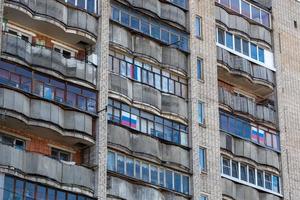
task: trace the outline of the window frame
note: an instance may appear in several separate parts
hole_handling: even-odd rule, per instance
[[[202,17],[198,15],[196,15],[195,20],[195,34],[196,38],[198,38],[202,40],[203,38],[202,22]]]

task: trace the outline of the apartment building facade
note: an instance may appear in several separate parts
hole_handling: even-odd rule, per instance
[[[190,199],[205,200],[276,200],[283,199],[296,200],[300,197],[299,166],[298,107],[298,84],[297,71],[299,32],[297,25],[300,21],[300,3],[294,0],[276,1],[262,0],[0,0],[1,39],[0,82],[0,199],[10,200],[16,199],[79,200],[105,199],[114,200],[122,199],[135,200],[186,200]]]

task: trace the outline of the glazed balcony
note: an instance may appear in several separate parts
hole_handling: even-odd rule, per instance
[[[96,83],[96,76],[97,70],[96,63],[90,62],[92,56],[85,59],[87,60],[80,60],[74,57],[66,57],[62,54],[50,48],[44,47],[46,46],[35,45],[23,40],[19,36],[12,35],[6,32],[2,32],[2,51],[4,55],[11,57],[15,60],[19,60],[21,63],[24,62],[29,65],[43,68],[49,70],[53,71],[67,78],[80,80],[90,84],[95,85]],[[95,57],[95,53],[91,55]]]
[[[0,143],[0,150],[1,154],[0,161],[0,166],[6,168],[13,170],[17,173],[17,172],[21,172],[27,175],[36,175],[40,177],[39,179],[45,179],[49,184],[58,182],[60,186],[67,187],[75,192],[81,191],[85,194],[92,195],[94,191],[95,187],[94,178],[94,172],[90,169],[77,165],[68,164],[40,154],[18,150],[13,147],[6,145]]]
[[[231,53],[225,49],[221,48],[222,47],[217,47],[217,58],[219,65],[218,72],[218,76],[223,80],[228,80],[233,85],[241,87],[248,91],[252,91],[256,94],[263,97],[273,92],[275,85],[275,72],[269,69],[256,64],[251,62],[244,58]]]
[[[266,105],[258,104],[255,100],[245,96],[236,94],[236,93],[229,91],[229,90],[219,86],[219,103],[232,110],[233,111],[246,115],[247,115],[257,120],[258,120],[269,123],[275,124],[276,122],[276,113],[274,109],[273,109],[271,105]]]
[[[77,6],[70,3],[60,0],[37,0],[33,1],[23,0],[5,0],[4,16],[8,20],[26,27],[30,30],[34,30],[38,31],[43,30],[43,32],[50,36],[59,40],[64,41],[70,44],[84,43],[90,44],[94,44],[97,38],[98,20],[98,15],[90,12],[86,9],[81,9]]]

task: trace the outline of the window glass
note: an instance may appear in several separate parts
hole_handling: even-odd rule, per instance
[[[171,44],[174,44],[179,41],[179,39],[178,35],[174,34],[171,33]]]
[[[157,39],[160,39],[160,27],[155,25],[151,24],[151,36]]]
[[[65,200],[66,198],[66,193],[61,191],[57,191],[57,199],[61,200]]]
[[[40,200],[46,200],[46,187],[38,185],[37,188],[36,194],[36,198]]]
[[[124,165],[125,167],[124,162],[124,156],[120,155],[117,155],[117,172],[123,174],[125,174],[125,170]]]
[[[264,184],[263,171],[257,170],[257,185],[261,187],[264,187]]]
[[[71,200],[77,200],[76,195],[74,194],[68,193],[68,198],[66,199]]]
[[[231,9],[239,13],[240,11],[240,0],[231,0]]]
[[[168,78],[167,78],[163,76],[162,79],[162,89],[164,92],[168,92]]]
[[[129,14],[125,13],[126,12],[121,11],[121,23],[127,26],[129,26]]]
[[[169,44],[170,40],[169,32],[163,29],[161,29],[161,37],[162,41],[163,41]]]
[[[139,30],[139,19],[133,16],[131,16],[130,20],[131,18],[130,26],[135,29]]]
[[[33,200],[35,196],[35,184],[28,182],[26,182],[25,191],[25,199],[28,200],[26,199],[31,200],[29,199]]]
[[[116,8],[113,7],[112,10],[112,19],[116,21],[119,21],[120,10]]]
[[[17,179],[15,183],[15,199],[20,200],[24,199],[23,198],[24,185],[24,181],[22,180]]]
[[[201,23],[201,17],[197,16],[196,15],[195,24],[195,33],[197,37],[201,37],[202,36]]]
[[[273,174],[272,179],[273,179],[272,183],[273,181],[273,186],[272,187],[274,192],[280,193],[278,192],[280,192],[279,183],[279,177],[278,176],[274,176]]]
[[[173,172],[169,170],[167,170],[165,171],[166,179],[166,187],[169,189],[173,189]]]
[[[188,39],[185,37],[181,36],[180,41],[180,48],[185,50],[186,52],[188,49]]]
[[[233,49],[233,35],[231,33],[227,32],[226,33],[226,46],[231,49]]]
[[[225,45],[225,31],[221,29],[218,29],[218,43],[224,45]]]
[[[107,163],[108,167],[107,165],[108,170],[115,171],[115,153],[109,151],[108,154],[107,159]]]
[[[151,172],[150,170],[151,174],[151,183],[157,185],[158,185],[158,168],[154,166],[151,166]]]
[[[198,80],[202,80],[203,79],[202,70],[202,66],[203,60],[201,59],[197,59],[197,78]]]
[[[159,169],[159,185],[163,187],[164,187],[165,183],[165,176],[164,169]]]
[[[180,132],[180,144],[184,146],[187,146],[188,144],[187,134],[183,132]]]
[[[256,184],[255,169],[251,167],[250,166],[248,172],[249,170],[249,182],[252,184]]]
[[[265,188],[271,190],[272,190],[272,179],[271,176],[272,178],[271,174],[267,173],[265,173]]]
[[[229,7],[230,5],[229,0],[220,0],[220,2],[221,4],[226,6]]]
[[[236,178],[240,178],[239,177],[238,162],[234,161],[232,161],[232,177]]]
[[[202,102],[198,102],[198,123],[203,124],[204,122],[204,103]]]
[[[53,189],[48,188],[47,191],[47,200],[55,200],[55,190]]]
[[[142,32],[148,35],[150,35],[150,24],[147,22],[142,20],[141,23],[141,28]]]
[[[14,190],[14,179],[12,177],[6,176],[5,175],[4,184],[4,190],[3,199],[12,200],[13,200]]]
[[[263,63],[265,62],[265,60],[264,49],[263,49],[259,47],[258,50],[258,60]]]
[[[140,161],[136,160],[135,161],[135,177],[139,179],[140,179],[141,175],[141,171],[140,169],[141,165],[140,167]]]
[[[242,39],[243,54],[249,56],[249,42],[246,40]]]
[[[243,164],[240,165],[241,180],[246,181],[247,181],[247,166]]]
[[[200,171],[206,171],[206,149],[202,148],[199,148],[199,161]]]
[[[266,11],[261,10],[261,16],[262,24],[266,26],[266,27],[270,27],[270,17],[269,13],[265,12]]]
[[[252,43],[251,44],[251,58],[255,59],[256,61],[257,59],[257,45],[256,45]]]
[[[223,158],[223,174],[230,175],[230,160],[225,158]]]
[[[85,9],[85,0],[77,0],[77,7],[84,9]]]
[[[142,180],[148,182],[149,182],[149,165],[144,163],[142,165]]]
[[[252,12],[252,19],[260,23],[260,9],[254,6],[251,6]]]
[[[129,158],[126,158],[126,175],[133,177],[134,175],[134,168],[133,159]]]
[[[95,0],[87,0],[87,8],[88,12],[96,13],[97,11],[95,10],[97,10],[95,2]]]
[[[220,126],[221,130],[227,131],[228,127],[227,126],[227,116],[226,116],[222,114],[220,114]]]
[[[189,194],[189,177],[187,176],[182,176],[182,182],[183,188],[182,192],[185,194]]]
[[[175,191],[180,192],[181,192],[181,175],[177,173],[174,173],[174,187]]]
[[[203,195],[201,195],[200,198],[200,200],[208,200],[208,197]]]
[[[241,44],[241,38],[239,36],[235,36],[234,38],[235,42],[235,50],[239,52],[241,52],[242,49]]]
[[[277,150],[281,149],[280,148],[280,147],[279,144],[280,146],[279,141],[279,136],[278,136],[274,134],[273,135],[273,148]]]
[[[242,0],[241,3],[241,10],[242,12],[241,13],[245,16],[249,18],[250,18],[250,4]]]

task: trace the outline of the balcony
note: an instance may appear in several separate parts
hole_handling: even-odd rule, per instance
[[[275,124],[276,122],[276,113],[274,109],[273,109],[271,105],[264,105],[258,104],[255,100],[245,96],[239,95],[226,89],[223,87],[219,87],[219,103],[224,105],[228,107],[234,111],[238,112],[242,114],[248,115],[258,120],[269,123]]]
[[[94,172],[90,169],[81,166],[68,164],[59,161],[42,155],[40,154],[22,151],[6,145],[0,143],[0,150],[1,154],[0,159],[0,166],[17,172],[21,172],[27,175],[36,175],[40,177],[40,179],[47,179],[48,183],[52,181],[58,182],[63,186],[71,188],[77,192],[79,187],[85,194],[92,194],[95,188],[94,177]]]
[[[4,15],[8,20],[26,27],[30,30],[34,30],[38,31],[43,30],[43,32],[50,36],[59,40],[64,41],[70,44],[75,44],[83,42],[83,43],[92,44],[96,43],[98,24],[98,17],[93,14],[89,13],[83,9],[79,9],[71,5],[66,4],[62,1],[56,0],[37,0],[33,1],[23,0],[5,0],[5,4]]]
[[[68,58],[64,57],[61,53],[57,52],[52,49],[37,45],[32,44],[23,40],[19,37],[3,32],[2,39],[2,52],[6,55],[14,57],[21,60],[29,65],[40,67],[52,70],[66,77],[78,79],[94,85],[96,84],[96,77],[97,69],[96,65],[92,64],[91,62],[79,60],[75,58]]]
[[[251,62],[246,59],[239,56],[235,55],[224,49],[220,47],[217,47],[217,59],[219,63],[218,74],[219,78],[223,80],[228,80],[232,84],[236,86],[243,87],[245,90],[250,91],[262,97],[263,97],[273,92],[275,85],[275,73],[271,70]]]
[[[0,89],[0,109],[1,115],[4,119],[0,123],[8,127],[13,128],[17,127],[20,129],[28,130],[33,134],[45,137],[49,139],[60,141],[63,139],[68,145],[75,145],[79,143],[90,145],[94,144],[93,129],[93,117],[85,113],[74,110],[64,109],[56,103],[25,93],[19,89],[12,89],[3,85]]]

